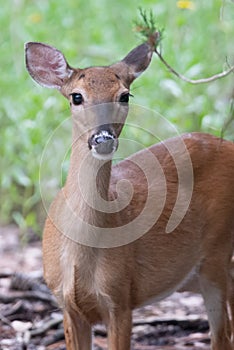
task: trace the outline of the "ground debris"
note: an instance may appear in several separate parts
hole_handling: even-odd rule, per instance
[[[35,241],[22,247],[18,237],[18,231],[11,227],[0,230],[0,250],[1,254],[0,261],[0,350],[65,350],[62,316],[54,298],[46,286],[42,278],[41,247],[40,241]],[[146,306],[133,312],[132,349],[138,350],[210,350],[208,330],[208,326],[201,297],[187,293],[175,294],[159,303]],[[106,329],[101,325],[95,325],[94,330],[94,350],[107,350]],[[4,234],[4,242],[1,238]]]

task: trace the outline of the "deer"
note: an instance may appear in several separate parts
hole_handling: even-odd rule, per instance
[[[46,283],[56,297],[64,315],[64,331],[67,350],[90,350],[92,346],[92,326],[102,322],[107,328],[108,350],[129,350],[131,346],[132,310],[145,304],[159,301],[177,291],[189,291],[201,293],[204,301],[210,329],[212,350],[234,350],[234,303],[231,271],[233,250],[234,210],[234,143],[203,132],[187,133],[164,140],[135,153],[113,165],[113,158],[119,144],[119,137],[129,112],[130,85],[150,64],[154,50],[152,41],[146,41],[133,49],[122,59],[108,66],[93,66],[85,68],[74,68],[70,66],[62,52],[47,44],[36,42],[25,43],[26,67],[33,80],[44,87],[56,89],[69,101],[72,119],[72,142],[69,170],[65,184],[51,204],[44,228],[42,245],[44,276]]]

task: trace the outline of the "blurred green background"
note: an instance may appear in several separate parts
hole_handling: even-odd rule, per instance
[[[29,227],[38,232],[41,231],[44,216],[42,207],[39,180],[39,167],[44,147],[53,130],[70,115],[67,101],[55,91],[41,88],[31,80],[25,69],[24,58],[24,43],[28,41],[41,41],[56,47],[64,53],[69,63],[74,66],[85,67],[91,65],[107,65],[125,56],[132,48],[141,42],[133,30],[133,21],[139,17],[138,7],[148,10],[152,9],[157,19],[159,28],[165,28],[162,44],[162,52],[165,58],[176,70],[190,78],[200,78],[209,76],[222,71],[234,63],[234,4],[232,0],[223,1],[219,0],[208,1],[204,0],[190,1],[154,0],[128,1],[97,0],[92,2],[75,0],[60,1],[54,0],[10,0],[1,3],[0,18],[0,42],[1,46],[0,63],[1,68],[0,81],[1,92],[0,97],[0,168],[0,196],[1,200],[0,223],[5,224],[15,221],[23,231]],[[219,135],[228,116],[234,85],[234,74],[206,85],[191,85],[179,80],[166,69],[155,55],[150,67],[133,85],[134,103],[157,111],[175,125],[179,132],[192,131],[204,131]],[[43,176],[57,186],[59,174],[47,175],[45,170]],[[223,135],[232,140],[234,128],[231,122]],[[124,133],[133,138],[141,137],[138,132],[125,130]],[[63,143],[59,143],[56,152],[64,154]],[[152,140],[148,136],[144,143],[150,144]],[[144,128],[144,117],[141,124]]]

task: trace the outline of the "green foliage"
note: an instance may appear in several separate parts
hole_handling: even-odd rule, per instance
[[[138,32],[145,42],[146,41],[150,41],[153,47],[156,49],[161,42],[163,37],[163,31],[165,30],[157,28],[156,23],[156,19],[151,8],[148,12],[140,7],[139,10],[140,20],[135,20],[135,31]]]
[[[14,220],[24,229],[29,226],[37,230],[41,210],[40,175],[40,162],[43,150],[51,134],[62,121],[69,117],[69,107],[67,102],[54,91],[43,89],[32,82],[25,69],[24,58],[24,43],[28,41],[39,41],[48,43],[62,50],[71,65],[83,67],[91,65],[102,65],[109,64],[121,58],[139,42],[132,30],[131,23],[137,15],[137,8],[141,5],[143,15],[152,10],[151,16],[155,15],[157,19],[157,26],[165,28],[161,49],[163,55],[173,68],[192,79],[210,76],[227,68],[226,58],[229,64],[234,64],[234,3],[230,0],[222,1],[187,1],[189,6],[181,8],[181,2],[166,0],[144,0],[135,2],[98,0],[92,2],[73,0],[62,2],[55,0],[30,1],[26,0],[10,0],[1,4],[0,18],[1,36],[0,40],[1,50],[0,61],[1,69],[0,120],[1,124],[0,133],[0,163],[1,205],[0,222],[8,222]],[[226,78],[207,85],[190,86],[172,75],[162,64],[155,55],[150,67],[133,85],[132,92],[135,97],[133,102],[157,111],[178,128],[178,132],[193,131],[204,131],[220,135],[230,109],[229,101],[233,93],[233,74]],[[57,188],[64,179],[64,168],[68,168],[66,159],[60,174],[56,172],[46,174],[46,166],[43,175],[49,186]],[[125,128],[122,134],[131,139],[138,139],[146,145],[156,141],[148,134],[142,134],[134,128]],[[57,154],[64,154],[62,139],[57,145],[50,161],[52,165]],[[223,137],[233,138],[233,123],[229,121]],[[142,127],[151,127],[155,120],[142,117]],[[149,24],[153,30],[153,17],[150,17]]]

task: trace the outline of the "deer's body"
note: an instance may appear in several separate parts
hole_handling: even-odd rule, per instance
[[[91,325],[101,321],[107,326],[108,336],[108,350],[130,350],[131,312],[134,308],[154,300],[160,300],[177,290],[187,290],[198,291],[203,295],[208,315],[212,336],[212,350],[230,350],[234,349],[233,334],[233,326],[234,306],[230,272],[233,249],[234,213],[234,144],[210,135],[196,133],[184,135],[182,139],[190,156],[193,173],[193,188],[192,197],[186,214],[171,233],[166,233],[168,221],[173,211],[177,197],[179,179],[175,162],[169,151],[177,142],[179,138],[171,139],[135,154],[129,158],[112,167],[111,160],[105,157],[117,147],[116,138],[119,134],[127,113],[125,107],[105,107],[100,115],[98,108],[91,112],[89,121],[81,116],[79,121],[75,120],[73,128],[73,143],[70,168],[66,184],[52,204],[45,227],[43,239],[43,257],[45,278],[64,311],[64,324],[67,350],[91,350]],[[131,52],[123,61],[107,68],[91,68],[87,70],[75,71],[65,64],[64,58],[56,50],[41,44],[29,44],[28,49],[28,68],[32,76],[43,85],[48,81],[65,95],[81,93],[93,105],[114,101],[126,92],[131,82],[149,63],[152,53],[148,44],[142,45]],[[143,216],[142,228],[155,212],[155,216],[163,200],[163,208],[158,217],[145,234],[127,244],[109,244],[118,237],[113,228],[122,227],[121,235],[126,237],[131,233],[127,225],[141,215],[152,191],[154,194],[149,217]],[[119,181],[124,180],[131,183],[133,196],[124,208],[108,213],[98,208],[101,198],[109,204],[126,195],[128,188],[118,189]],[[147,171],[153,175],[149,186],[148,180],[138,164],[139,159],[146,159],[151,155],[158,161],[165,177],[164,181],[152,162],[146,163]],[[84,125],[92,120],[94,114],[98,118],[104,118],[101,123],[101,131],[92,125],[85,133],[78,123]],[[39,59],[36,50],[44,52],[48,60],[35,69],[35,62]],[[180,167],[187,168],[187,157],[183,154],[179,154]],[[182,190],[186,193],[189,180],[185,177],[182,183]],[[105,230],[110,233],[105,240],[107,247],[103,247],[102,234]],[[78,118],[79,114],[73,98],[73,117]],[[93,244],[83,244],[83,239],[90,235]],[[165,182],[167,191],[165,198],[160,194]],[[81,176],[82,187],[76,180]],[[113,114],[117,120],[115,125],[112,119]],[[53,55],[52,65],[47,63]],[[232,315],[228,315],[228,304]],[[54,69],[55,61],[60,63]],[[92,227],[98,228],[93,234]],[[91,229],[83,222],[91,224]],[[76,96],[76,103],[81,96]],[[77,216],[83,220],[76,220]],[[48,71],[51,75],[48,79]]]

